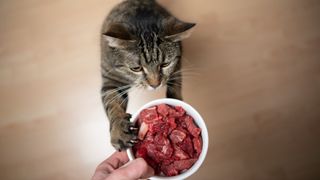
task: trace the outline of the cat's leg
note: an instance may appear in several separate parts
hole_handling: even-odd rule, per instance
[[[177,72],[172,78],[168,80],[167,84],[166,97],[168,98],[172,98],[180,100],[183,100],[182,95],[182,77],[180,72]]]
[[[128,100],[127,90],[131,87],[127,86],[113,87],[106,85],[104,85],[101,91],[102,95],[102,99],[109,121],[110,128],[111,144],[118,150],[123,150],[133,146],[136,141],[137,137],[137,129],[134,124],[130,122],[131,114],[126,113],[126,109]]]

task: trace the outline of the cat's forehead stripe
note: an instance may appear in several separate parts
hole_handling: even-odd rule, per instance
[[[148,51],[147,41],[146,40],[143,34],[141,35],[142,45],[142,52],[143,56],[147,63],[148,62],[150,61],[150,55]]]
[[[146,63],[149,63],[153,61],[157,62],[159,58],[163,57],[162,56],[162,53],[157,43],[158,41],[158,37],[156,33],[157,32],[144,32],[140,35],[141,39],[142,51],[144,57],[146,61]]]

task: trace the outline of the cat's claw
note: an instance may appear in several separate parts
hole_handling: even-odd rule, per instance
[[[132,131],[138,131],[139,128],[131,126],[130,128],[129,126],[129,130]]]
[[[135,139],[137,140],[131,140],[127,143],[132,147],[133,146],[139,142],[139,140]]]
[[[130,143],[135,144],[139,142],[139,140],[130,140]]]

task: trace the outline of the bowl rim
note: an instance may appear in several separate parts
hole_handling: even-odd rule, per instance
[[[159,180],[176,180],[185,179],[195,173],[200,167],[204,161],[208,150],[209,143],[209,139],[208,132],[205,122],[202,117],[194,107],[183,101],[175,99],[169,98],[163,98],[159,99],[153,100],[145,104],[141,107],[135,112],[130,120],[131,122],[135,122],[141,111],[146,108],[160,104],[166,104],[174,106],[180,106],[184,108],[187,114],[191,113],[194,120],[196,124],[200,127],[201,127],[202,147],[202,151],[198,159],[193,165],[193,166],[184,172],[178,175],[169,177],[159,176],[153,176],[148,179]],[[136,158],[133,156],[132,148],[130,148],[126,150],[130,161]]]

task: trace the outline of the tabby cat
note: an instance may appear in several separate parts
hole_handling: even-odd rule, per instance
[[[154,0],[126,0],[115,7],[105,19],[101,33],[101,69],[103,81],[101,93],[103,104],[110,122],[110,132],[112,145],[118,150],[123,150],[134,145],[136,142],[137,129],[129,120],[132,116],[126,112],[128,100],[128,90],[132,87],[142,87],[151,89],[155,89],[161,86],[167,85],[166,97],[171,98],[182,99],[181,90],[181,59],[182,53],[181,40],[188,37],[191,33],[190,30],[196,24],[183,22],[174,17]]]

